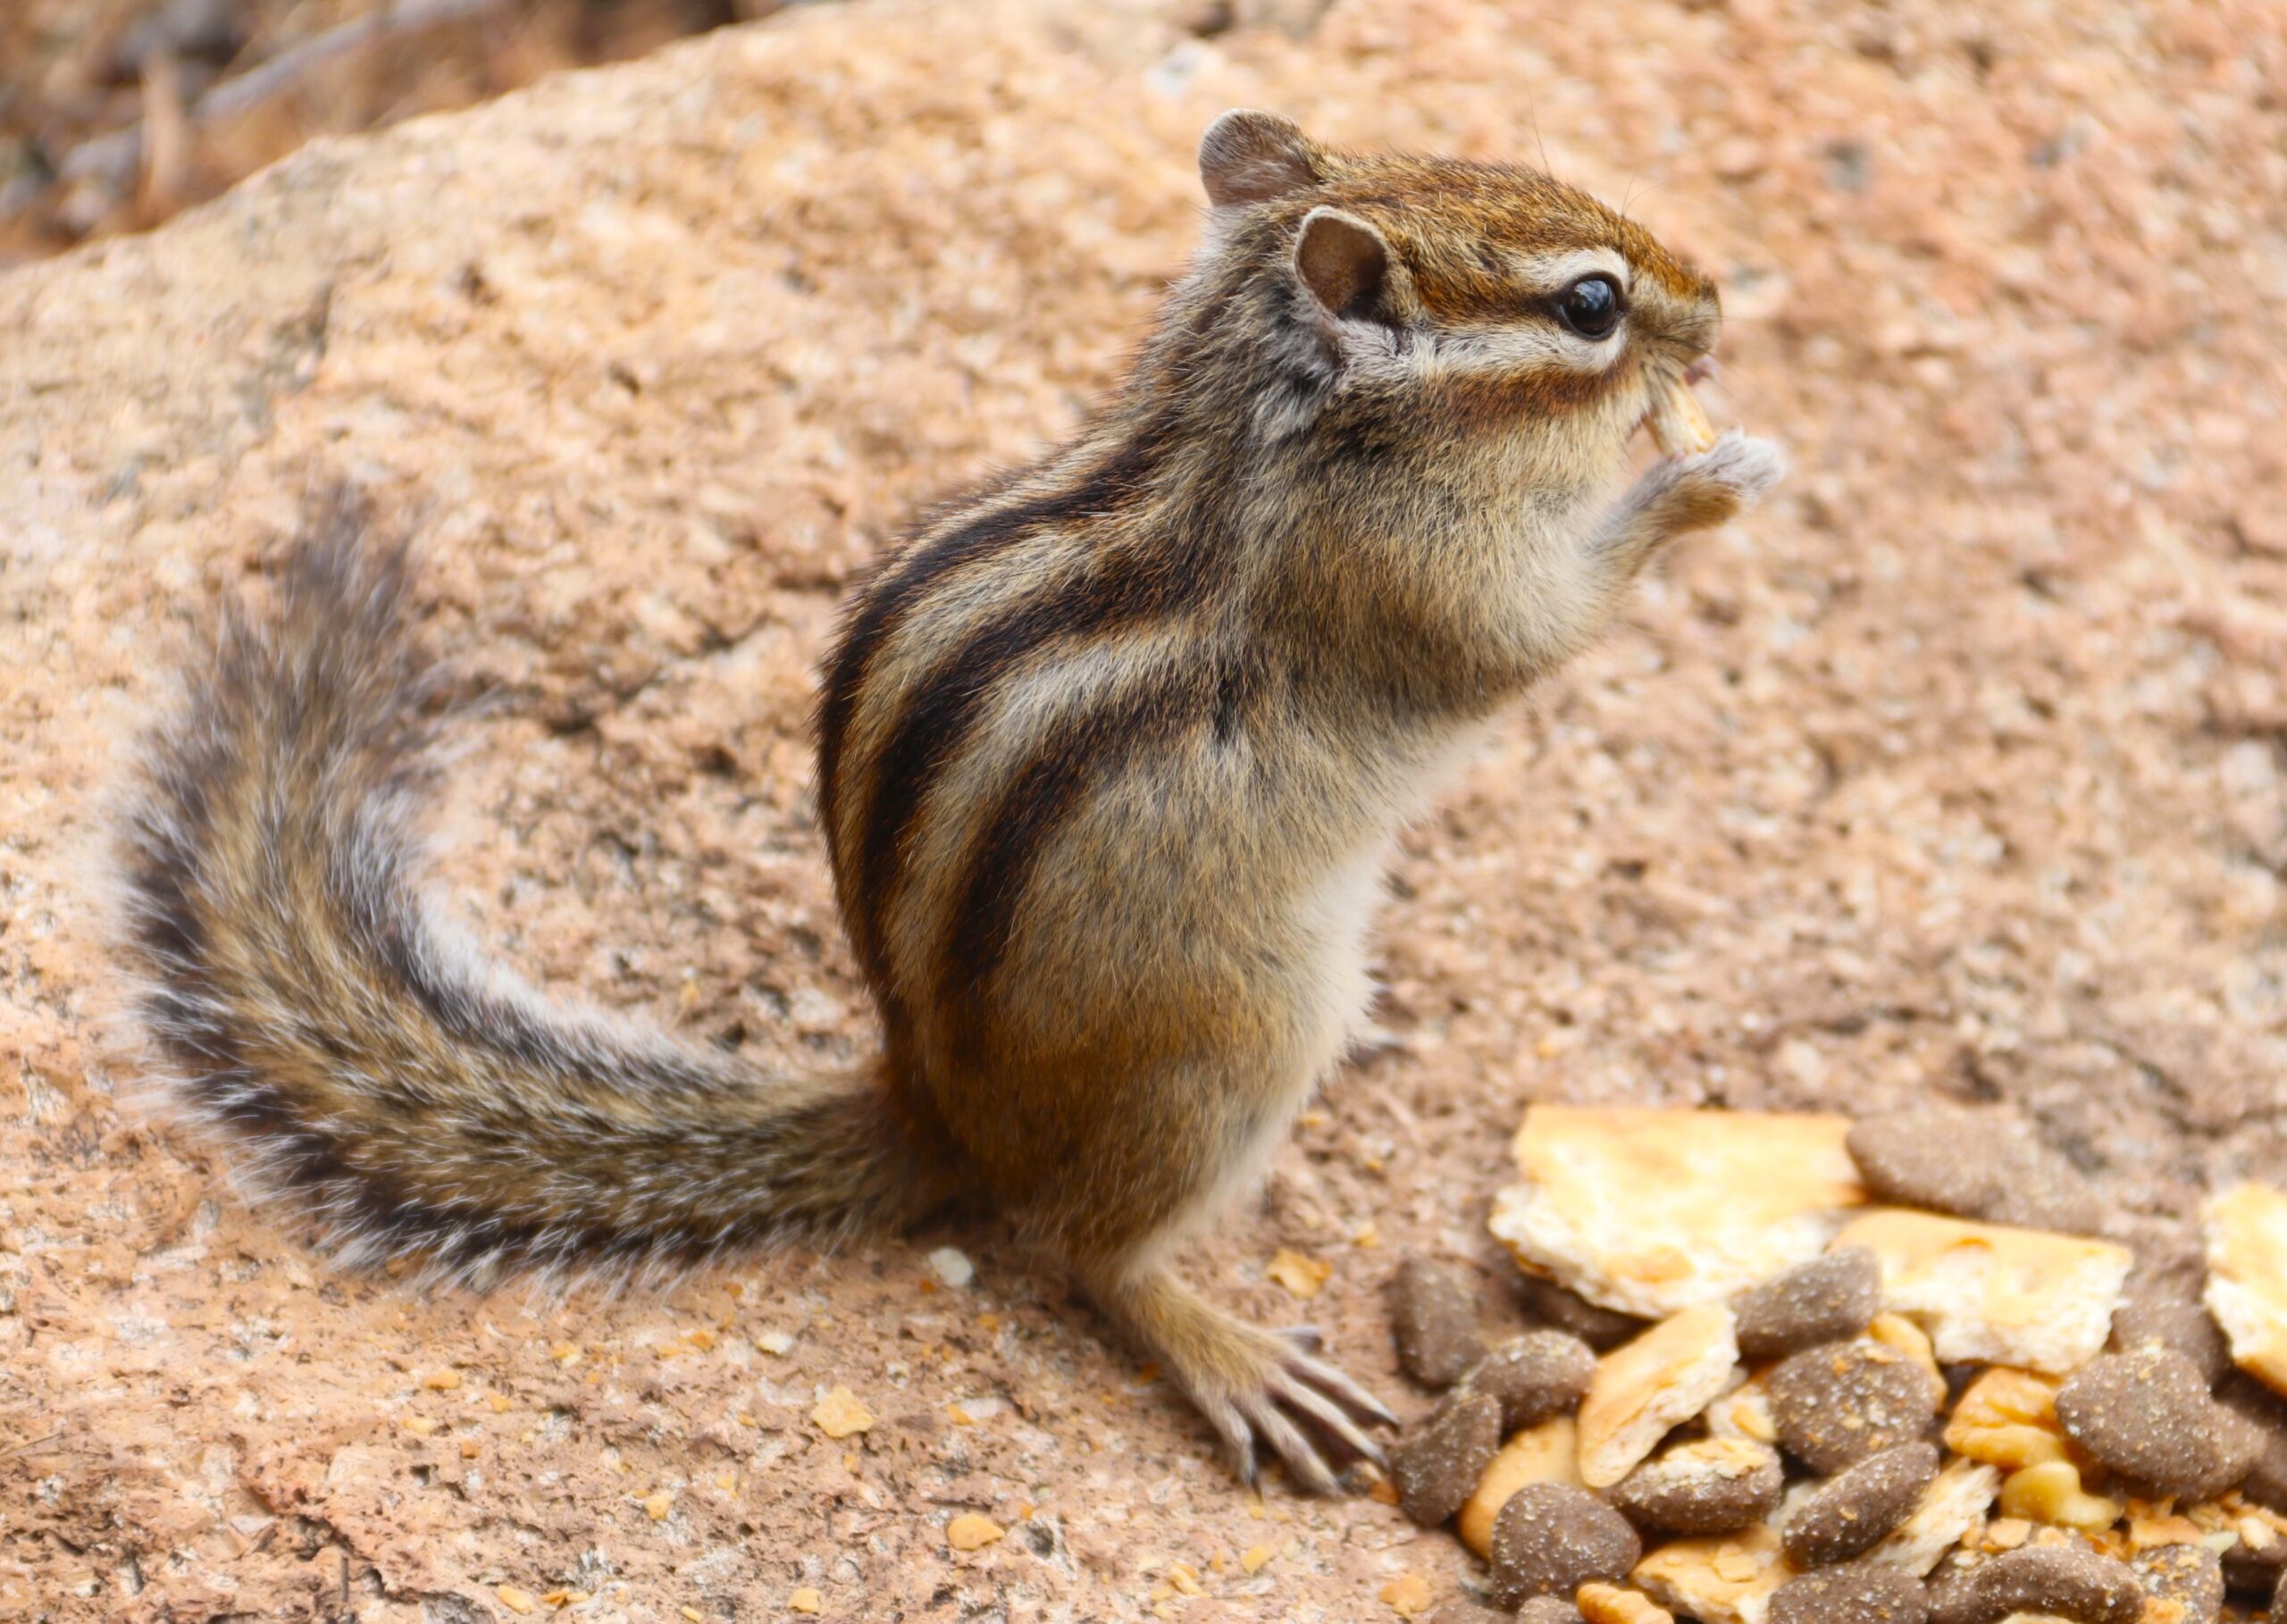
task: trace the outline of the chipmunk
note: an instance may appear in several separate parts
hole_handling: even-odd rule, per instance
[[[1067,446],[925,522],[853,592],[822,669],[817,793],[841,911],[884,1028],[880,1058],[852,1070],[789,1076],[543,998],[460,942],[424,908],[415,810],[431,784],[442,681],[414,624],[406,552],[339,513],[289,550],[267,610],[231,608],[178,715],[150,733],[121,843],[138,1011],[181,1107],[202,1119],[348,1264],[409,1256],[479,1289],[513,1270],[648,1269],[774,1242],[900,1232],[959,1202],[983,1202],[1058,1260],[1190,1399],[1247,1475],[1266,1446],[1304,1489],[1329,1490],[1392,1417],[1302,1333],[1260,1330],[1197,1295],[1169,1266],[1171,1243],[1252,1183],[1367,1010],[1366,933],[1391,840],[1500,709],[1605,629],[1638,574],[1676,535],[1739,514],[1780,475],[1776,449],[1735,432],[1625,480],[1632,432],[1673,409],[1719,327],[1715,289],[1629,220],[1540,172],[1495,164],[1336,152],[1265,113],[1233,111],[1202,138],[1207,239],[1110,402]]]

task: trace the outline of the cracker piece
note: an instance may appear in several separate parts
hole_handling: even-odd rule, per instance
[[[1836,1246],[1868,1245],[1882,1259],[1884,1306],[1923,1326],[1940,1361],[2006,1364],[2051,1374],[2066,1374],[2102,1351],[2133,1259],[2126,1248],[2051,1233],[1976,1223],[1900,1209],[1884,1209],[1856,1218],[1837,1236]]]
[[[1728,1386],[1738,1357],[1732,1315],[1722,1303],[1709,1303],[1684,1310],[1601,1359],[1578,1414],[1580,1475],[1588,1487],[1604,1488],[1617,1483],[1646,1458],[1673,1427],[1696,1415]]]
[[[1512,1436],[1487,1466],[1476,1488],[1457,1514],[1456,1528],[1461,1539],[1479,1559],[1489,1559],[1492,1531],[1500,1510],[1519,1489],[1535,1483],[1554,1483],[1582,1487],[1578,1464],[1577,1427],[1572,1416],[1562,1415]]]
[[[2244,1182],[2209,1201],[2204,1218],[2208,1270],[2206,1302],[2228,1339],[2234,1361],[2274,1391],[2287,1394],[2287,1192]]]
[[[1819,1255],[1846,1210],[1864,1204],[1864,1188],[1843,1144],[1849,1119],[1837,1116],[1536,1106],[1529,1111],[1512,1146],[1521,1180],[1496,1195],[1489,1227],[1528,1272],[1547,1277],[1600,1307],[1659,1319],[1702,1303],[1723,1302]]]
[[[1973,1529],[1981,1527],[2000,1486],[2001,1474],[1990,1466],[1958,1460],[1947,1466],[1924,1493],[1914,1514],[1861,1559],[1922,1577],[1929,1575],[1945,1555]]]
[[[1708,1624],[1767,1624],[1772,1595],[1798,1571],[1785,1556],[1778,1533],[1767,1525],[1758,1525],[1736,1534],[1673,1542],[1651,1552],[1635,1569],[1630,1582],[1671,1612]]]

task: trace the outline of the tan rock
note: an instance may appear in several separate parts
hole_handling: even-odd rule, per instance
[[[2287,1394],[2287,1193],[2264,1185],[2245,1182],[2211,1199],[2205,1211],[2205,1228],[2209,1274],[2206,1292],[2207,1305],[2230,1341],[2233,1360],[2276,1391]]]
[[[1855,1218],[1836,1239],[1836,1245],[1868,1245],[1882,1261],[1884,1306],[1923,1327],[1940,1361],[1991,1361],[2055,1374],[2066,1373],[2103,1350],[2132,1258],[2126,1249],[2098,1241],[1966,1221],[1904,1209],[1885,1209]]]
[[[1602,1307],[1660,1318],[1696,1305],[1722,1302],[1819,1254],[1837,1227],[1839,1211],[1863,1203],[1865,1194],[1843,1144],[1849,1120],[1830,1116],[1576,1108],[1537,1104],[1529,1111],[1512,1147],[1521,1180],[1496,1195],[1489,1226],[1524,1268],[1554,1279]]]
[[[1671,1427],[1698,1414],[1729,1385],[1738,1358],[1731,1312],[1721,1304],[1707,1304],[1681,1312],[1603,1357],[1578,1412],[1579,1461],[1582,1479],[1592,1489],[1611,1486],[1643,1461]]]

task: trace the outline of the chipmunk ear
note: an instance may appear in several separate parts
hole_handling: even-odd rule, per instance
[[[1234,109],[1219,116],[1202,135],[1198,164],[1206,194],[1215,207],[1241,206],[1280,198],[1315,184],[1319,179],[1311,144],[1295,123],[1273,114],[1249,109]]]
[[[1384,314],[1391,257],[1387,241],[1374,226],[1351,214],[1327,206],[1313,210],[1303,222],[1295,249],[1294,263],[1297,277],[1328,314],[1338,317],[1371,318]]]

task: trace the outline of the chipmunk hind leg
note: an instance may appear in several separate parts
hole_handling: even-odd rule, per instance
[[[1244,1480],[1253,1481],[1261,1446],[1275,1453],[1298,1486],[1315,1494],[1335,1492],[1341,1469],[1360,1458],[1381,1465],[1384,1456],[1362,1425],[1396,1419],[1378,1399],[1342,1371],[1315,1357],[1315,1332],[1264,1330],[1204,1300],[1160,1262],[1132,1266],[1108,1261],[1076,1268],[1082,1283],[1103,1311],[1152,1354],[1217,1433]]]

